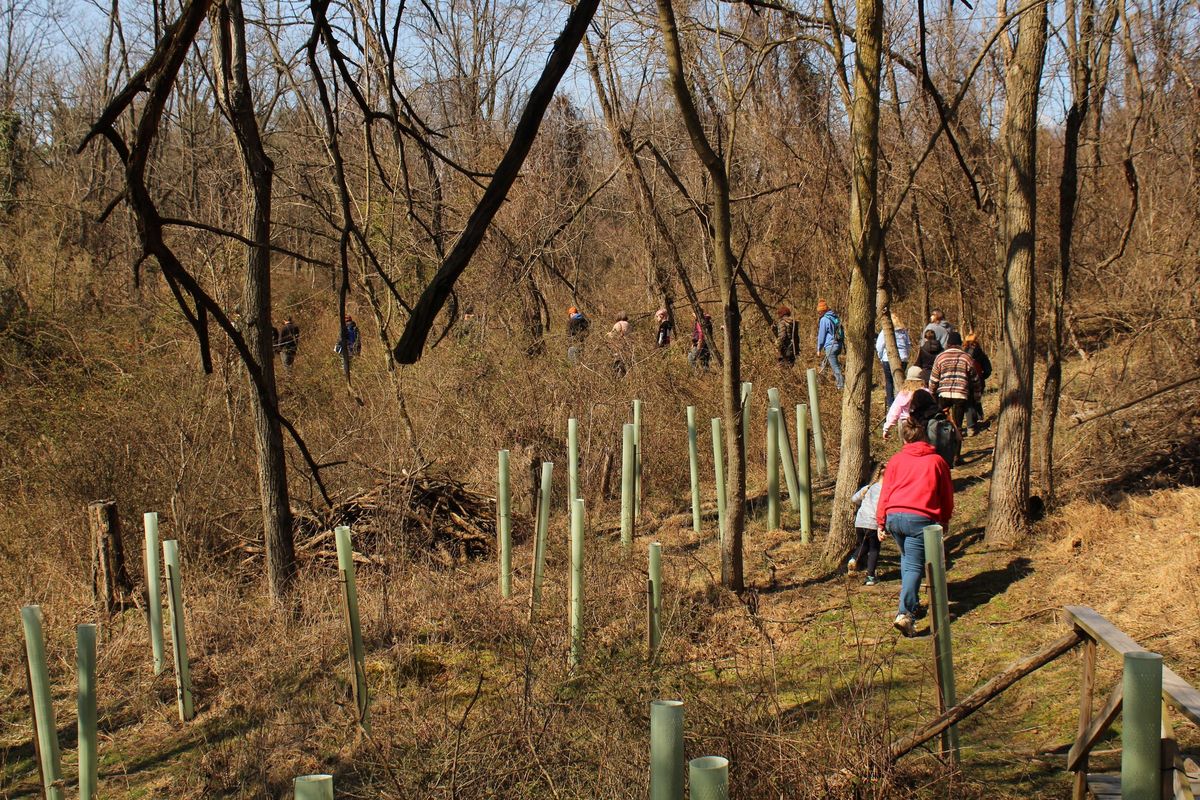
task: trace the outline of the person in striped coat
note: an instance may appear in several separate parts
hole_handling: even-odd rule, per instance
[[[974,398],[982,396],[983,386],[982,377],[974,360],[962,348],[962,337],[957,331],[951,331],[947,338],[947,348],[937,356],[930,373],[929,388],[937,399],[940,406],[961,433],[965,411],[974,403]]]

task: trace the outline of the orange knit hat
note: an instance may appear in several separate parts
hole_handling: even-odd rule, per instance
[[[817,307],[817,313],[822,314],[830,310],[830,309],[825,299],[822,298],[818,300]]]

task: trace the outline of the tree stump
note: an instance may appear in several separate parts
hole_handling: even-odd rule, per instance
[[[93,548],[92,581],[94,602],[98,603],[105,616],[124,610],[132,600],[134,589],[126,567],[116,501],[107,500],[90,503],[86,509]]]

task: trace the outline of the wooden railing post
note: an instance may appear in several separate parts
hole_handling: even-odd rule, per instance
[[[1086,735],[1092,720],[1096,651],[1096,642],[1078,628],[1074,630],[1085,639],[1081,651],[1080,715],[1077,738],[1077,743]],[[1088,757],[1084,755],[1073,777],[1072,800],[1086,800],[1087,795]]]

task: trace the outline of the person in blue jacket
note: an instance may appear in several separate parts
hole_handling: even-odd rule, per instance
[[[839,360],[840,353],[843,348],[843,339],[842,326],[836,313],[832,311],[824,299],[820,299],[817,305],[817,312],[821,315],[817,335],[817,344],[818,358],[824,357],[821,363],[821,369],[828,364],[835,379],[837,390],[843,390],[844,380]]]
[[[895,388],[886,347],[884,330],[880,330],[876,340],[875,348],[882,367],[884,376],[885,396],[885,407],[890,408],[895,396]],[[893,325],[898,353],[901,363],[900,371],[902,375],[907,372],[911,347],[910,337],[905,327],[896,314],[892,312],[891,319]]]

